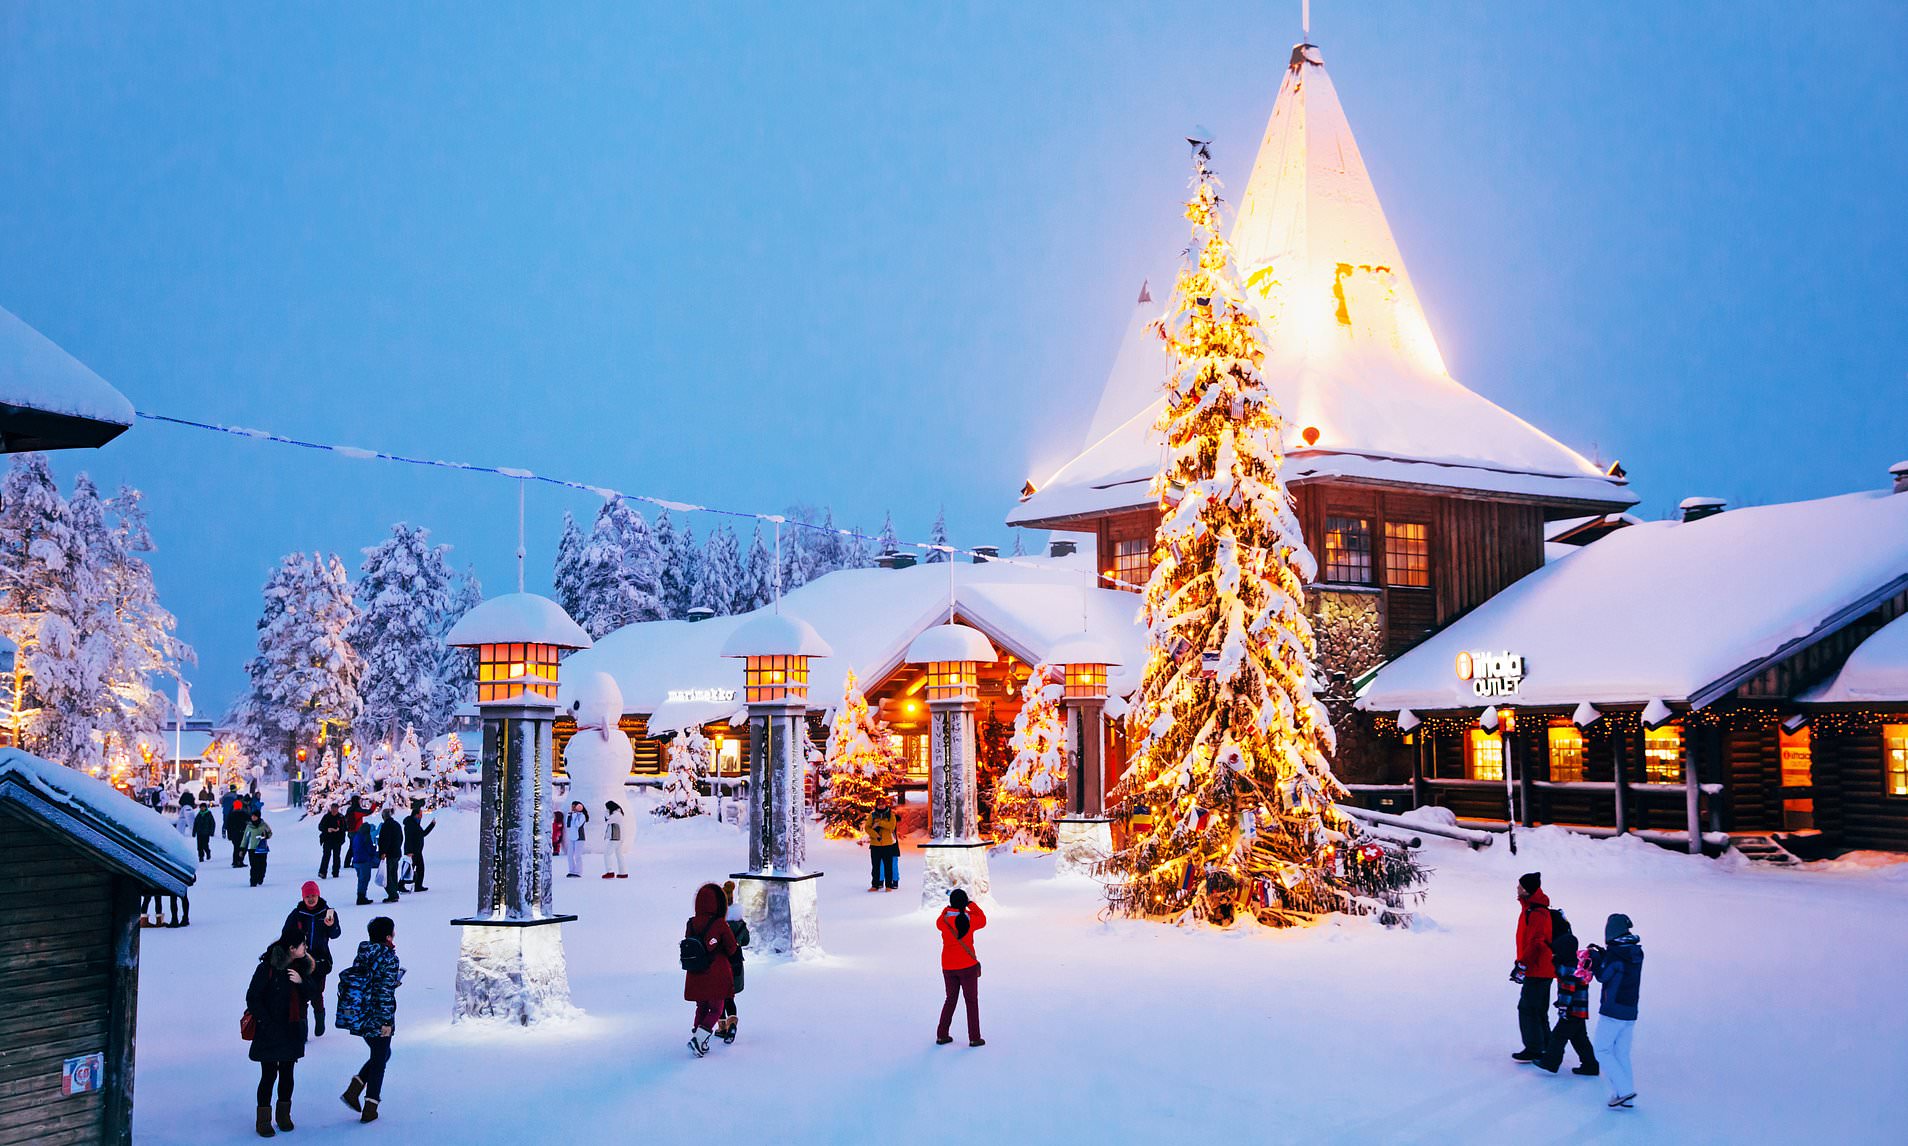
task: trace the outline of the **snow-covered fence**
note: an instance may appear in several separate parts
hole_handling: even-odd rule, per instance
[[[1367,823],[1397,828],[1410,832],[1434,835],[1467,843],[1474,849],[1490,846],[1492,838],[1488,832],[1460,827],[1427,822],[1342,804],[1337,806],[1342,813]]]

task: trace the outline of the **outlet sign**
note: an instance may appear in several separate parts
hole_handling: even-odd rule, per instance
[[[1461,651],[1456,657],[1456,673],[1459,679],[1470,682],[1475,696],[1485,698],[1514,697],[1519,695],[1521,683],[1526,673],[1525,659],[1520,653],[1479,651]]]

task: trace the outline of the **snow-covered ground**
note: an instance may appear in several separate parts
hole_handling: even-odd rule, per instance
[[[901,892],[866,893],[866,853],[853,845],[811,842],[822,879],[823,961],[750,965],[739,1042],[693,1060],[674,948],[695,887],[741,867],[741,837],[708,819],[663,824],[639,814],[631,880],[558,879],[558,906],[582,917],[564,928],[574,994],[587,1018],[535,1032],[449,1024],[456,932],[447,920],[472,908],[474,815],[448,812],[431,840],[428,891],[393,908],[406,978],[380,1125],[362,1128],[336,1097],[363,1057],[363,1042],[337,1032],[313,1041],[298,1070],[294,1141],[511,1142],[1138,1142],[1142,1141],[1545,1142],[1897,1141],[1908,1107],[1900,1073],[1908,1006],[1895,970],[1908,928],[1908,864],[1859,859],[1786,872],[1690,858],[1634,841],[1586,841],[1549,828],[1520,835],[1523,855],[1427,842],[1438,871],[1418,929],[1390,932],[1358,920],[1293,932],[1215,931],[1102,920],[1092,883],[1052,877],[1050,857],[995,855],[996,909],[980,938],[985,1049],[932,1045],[941,987],[932,919],[917,906],[918,853],[906,854]],[[256,1070],[236,1032],[248,974],[317,861],[314,825],[278,812],[270,876],[258,890],[216,856],[201,872],[190,928],[144,933],[135,1134],[145,1146],[249,1142]],[[1640,1097],[1635,1111],[1606,1111],[1603,1082],[1513,1065],[1516,987],[1509,983],[1514,877],[1532,868],[1586,936],[1614,909],[1633,915],[1648,955],[1635,1057]],[[346,959],[376,908],[355,908],[349,869],[325,888],[344,918]]]

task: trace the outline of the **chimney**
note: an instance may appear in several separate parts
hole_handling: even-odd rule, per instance
[[[1065,557],[1074,555],[1077,550],[1077,541],[1069,539],[1060,539],[1056,538],[1049,541],[1048,557]]]
[[[1686,498],[1679,504],[1682,521],[1686,523],[1693,522],[1722,513],[1726,507],[1726,501],[1719,498],[1698,496]]]
[[[1908,459],[1891,465],[1889,472],[1892,478],[1892,490],[1896,493],[1908,492]]]
[[[891,550],[883,553],[876,558],[876,563],[879,568],[888,569],[904,569],[916,565],[916,557],[912,554],[906,554]]]
[[[687,610],[686,618],[689,622],[694,623],[704,621],[716,615],[711,607],[699,606]]]
[[[976,564],[984,563],[999,558],[999,547],[992,545],[973,546],[972,553],[972,562]]]

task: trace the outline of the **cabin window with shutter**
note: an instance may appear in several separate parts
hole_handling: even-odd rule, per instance
[[[1549,779],[1553,782],[1581,782],[1584,778],[1585,741],[1582,732],[1572,724],[1552,725],[1548,728],[1549,764]]]
[[[1370,524],[1368,518],[1347,516],[1326,516],[1324,581],[1345,584],[1371,584],[1373,579]]]
[[[1428,525],[1421,523],[1387,521],[1384,528],[1385,540],[1384,559],[1387,585],[1393,587],[1407,587],[1426,588],[1431,585],[1428,537]]]
[[[1908,724],[1889,724],[1882,727],[1883,767],[1886,794],[1893,796],[1908,796]]]
[[[1152,553],[1153,544],[1151,538],[1137,538],[1113,542],[1113,559],[1112,576],[1124,587],[1138,588],[1145,585],[1149,579],[1153,568]]]
[[[1680,783],[1683,779],[1683,744],[1682,729],[1670,724],[1661,728],[1644,730],[1645,781],[1649,783]]]
[[[1477,780],[1502,781],[1504,777],[1504,741],[1501,733],[1472,729],[1468,734],[1466,758],[1468,779]]]

